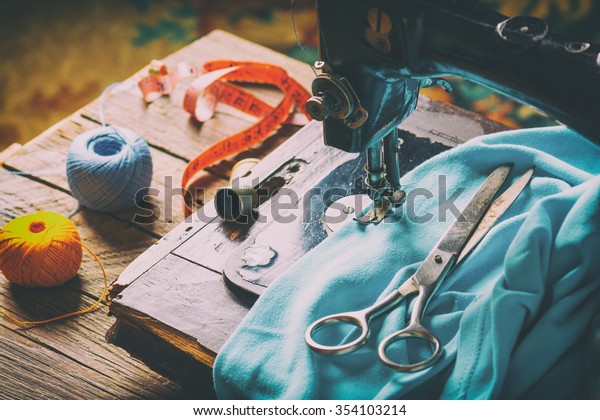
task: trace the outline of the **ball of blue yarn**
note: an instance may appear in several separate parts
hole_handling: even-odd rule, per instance
[[[74,139],[70,147],[67,158],[67,179],[72,195],[77,198],[80,204],[91,209],[101,211],[113,211],[131,207],[135,204],[136,194],[141,190],[145,190],[150,186],[152,175],[152,162],[149,148],[145,141],[137,134],[130,130],[121,127],[107,126],[90,130],[81,134]]]

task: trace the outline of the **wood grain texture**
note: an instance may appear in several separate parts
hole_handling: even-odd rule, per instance
[[[22,327],[0,317],[2,336],[0,343],[0,398],[179,398],[180,387],[159,376],[118,348],[107,345],[103,336],[113,321],[107,316],[107,307],[103,305],[92,313],[39,327]],[[0,275],[0,307],[19,319],[40,320],[87,307],[100,297],[103,287],[101,272],[95,261],[85,255],[78,275],[63,286],[50,289],[31,289],[12,286]],[[116,278],[128,263],[153,242],[154,238],[110,215],[83,210],[72,218],[78,228],[83,242],[95,251],[105,266],[109,278]],[[77,202],[65,192],[27,178],[2,171],[0,175],[0,207],[15,214],[27,214],[42,209],[64,213],[70,211]],[[1,222],[10,220],[3,216]]]
[[[205,224],[197,220],[182,224],[182,198],[178,189],[182,172],[187,162],[210,144],[253,123],[253,119],[227,107],[220,107],[214,119],[202,125],[194,123],[181,108],[179,102],[188,81],[184,81],[175,93],[148,106],[144,104],[134,84],[143,72],[139,72],[108,96],[105,111],[107,124],[122,125],[140,134],[150,143],[154,169],[151,190],[144,208],[105,214],[82,208],[72,219],[80,231],[83,242],[95,251],[104,264],[111,281],[125,271],[113,287],[113,312],[119,313],[121,297],[118,292],[142,273],[149,272],[164,287],[174,284],[167,281],[188,272],[197,274],[198,284],[189,284],[186,294],[193,295],[196,286],[216,289],[222,287],[219,274],[185,260],[174,265],[181,268],[169,271],[162,265],[129,263],[145,250],[156,263]],[[0,326],[3,332],[0,344],[0,398],[176,398],[192,395],[196,398],[213,394],[208,386],[198,388],[206,394],[190,393],[153,372],[118,348],[104,343],[103,336],[113,322],[103,306],[90,314],[35,328],[22,328],[2,319]],[[65,172],[67,152],[72,140],[81,133],[99,127],[100,118],[96,101],[43,133],[20,149],[2,155],[4,169],[0,174],[0,208],[15,214],[26,214],[42,209],[67,214],[78,204],[70,194]],[[85,307],[99,297],[103,287],[98,266],[90,257],[85,256],[78,275],[61,287],[50,290],[24,289],[8,285],[4,278],[0,287],[0,306],[12,315],[40,319]],[[167,58],[169,65],[185,60],[199,64],[206,60],[221,58],[244,60],[260,59],[284,66],[307,87],[312,77],[309,67],[281,55],[228,34],[218,31]],[[200,205],[209,202],[217,189],[225,184],[235,160],[246,157],[265,156],[297,131],[298,127],[285,125],[265,142],[202,173],[199,183],[204,190]],[[231,296],[207,295],[199,297],[200,306],[213,305],[233,310],[221,319],[198,319],[196,324],[220,322],[229,326],[241,319],[246,309]],[[206,347],[195,342],[214,358],[219,345],[231,330],[228,326],[209,337]],[[268,102],[275,105],[282,95],[272,88],[247,86]],[[191,326],[166,338],[164,342],[182,339],[184,348],[198,331]],[[198,357],[191,346],[185,357]],[[177,226],[172,234],[155,241]],[[0,215],[0,222],[5,223],[10,218]],[[168,317],[162,320],[168,324],[174,320]],[[153,332],[165,337],[163,330]],[[14,175],[16,171],[30,175]],[[202,361],[210,365],[210,358]]]
[[[99,125],[76,115],[72,115],[24,145],[17,153],[5,160],[4,167],[17,171],[31,173],[31,177],[55,186],[65,191],[69,191],[66,175],[66,159],[69,146],[72,140],[78,135],[91,129],[99,127]]]
[[[123,348],[128,352],[135,355],[143,354],[145,363],[153,370],[172,379],[182,386],[182,391],[178,395],[185,399],[216,399],[212,376],[212,369],[203,364],[199,363],[189,355],[151,333],[125,321],[117,321],[107,332],[107,339],[110,343]]]
[[[76,370],[77,363],[67,358],[61,357],[53,350],[24,338],[3,326],[0,326],[3,338],[0,342],[0,380],[3,384],[0,388],[0,398],[5,399],[73,399],[114,398],[113,394],[99,388],[87,381],[83,381],[73,377],[71,373],[72,369]]]
[[[14,154],[16,153],[21,149],[22,145],[18,143],[14,143],[12,144],[2,151],[0,151],[0,165],[4,163],[4,161]]]
[[[196,122],[182,109],[182,102],[185,90],[192,79],[181,80],[176,89],[171,95],[163,97],[150,104],[145,104],[135,83],[147,74],[147,67],[129,79],[130,84],[112,95],[105,108],[106,121],[110,124],[122,125],[136,131],[152,145],[173,155],[189,161],[213,143],[246,128],[255,120],[226,106],[219,107],[215,116],[210,120],[202,124]],[[163,60],[167,65],[172,66],[182,61],[200,66],[203,62],[219,59],[247,61],[263,61],[284,67],[290,75],[308,89],[314,76],[309,66],[276,52],[224,32],[217,30]],[[277,103],[281,97],[280,92],[275,89],[252,85],[250,89],[264,100],[272,104]],[[275,135],[267,143],[260,146],[264,150],[258,154],[264,155],[289,137],[289,133],[284,132]],[[82,111],[84,116],[100,122],[98,103],[92,103]],[[221,165],[216,165],[210,170],[224,177],[228,177],[228,171]]]
[[[154,148],[150,148],[153,164],[153,173],[150,193],[139,206],[117,212],[113,215],[121,220],[135,225],[159,238],[165,235],[183,220],[183,198],[180,187],[180,181],[186,162]],[[55,131],[45,133],[25,145],[16,153],[6,160],[4,166],[10,170],[28,173],[32,179],[38,180],[61,191],[70,192],[66,174],[66,159],[71,142],[77,135],[100,126],[96,123],[77,116],[73,116],[55,127]],[[210,200],[218,188],[226,184],[224,180],[204,171],[201,175],[201,181],[205,192],[204,201]]]
[[[149,331],[206,365],[211,366],[218,351],[245,315],[248,309],[223,286],[221,275],[211,272],[196,264],[173,255],[168,255],[144,274],[144,281],[129,287],[121,294],[114,297],[111,304],[111,311],[118,317],[122,317],[141,328]],[[178,328],[169,328],[169,324]]]

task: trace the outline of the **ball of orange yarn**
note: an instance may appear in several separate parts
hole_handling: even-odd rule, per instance
[[[77,274],[82,260],[82,244],[78,230],[71,220],[60,214],[53,212],[42,211],[32,214],[18,217],[8,223],[0,231],[0,270],[11,283],[27,287],[50,287],[62,285]]]

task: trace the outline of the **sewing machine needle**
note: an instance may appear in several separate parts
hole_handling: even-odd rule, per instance
[[[456,264],[460,263],[480,241],[496,222],[514,202],[529,182],[533,175],[535,168],[534,166],[528,170],[512,185],[492,203],[488,210],[480,222],[478,226],[457,258]]]
[[[381,222],[385,218],[389,211],[392,206],[389,200],[385,198],[378,202],[373,202],[371,209],[364,215],[360,217],[353,219],[362,224],[377,224]]]

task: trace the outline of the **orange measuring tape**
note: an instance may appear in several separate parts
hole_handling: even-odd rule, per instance
[[[182,189],[187,192],[196,175],[204,169],[227,157],[245,150],[262,141],[281,126],[290,116],[294,106],[310,120],[304,105],[311,95],[297,81],[290,77],[283,68],[265,63],[224,60],[206,62],[202,67],[206,73],[200,76],[191,83],[185,94],[183,105],[184,109],[200,122],[205,122],[214,115],[217,102],[221,102],[258,118],[258,122],[242,131],[227,137],[213,144],[188,163],[182,178]],[[150,75],[140,81],[139,85],[145,101],[150,102],[161,96],[172,92],[178,80],[182,77],[198,75],[200,72],[192,66],[182,63],[171,72],[160,62],[153,62]],[[243,82],[273,85],[285,93],[283,98],[274,108],[248,91],[229,82]],[[185,194],[185,217],[189,216],[192,212],[191,194]]]

